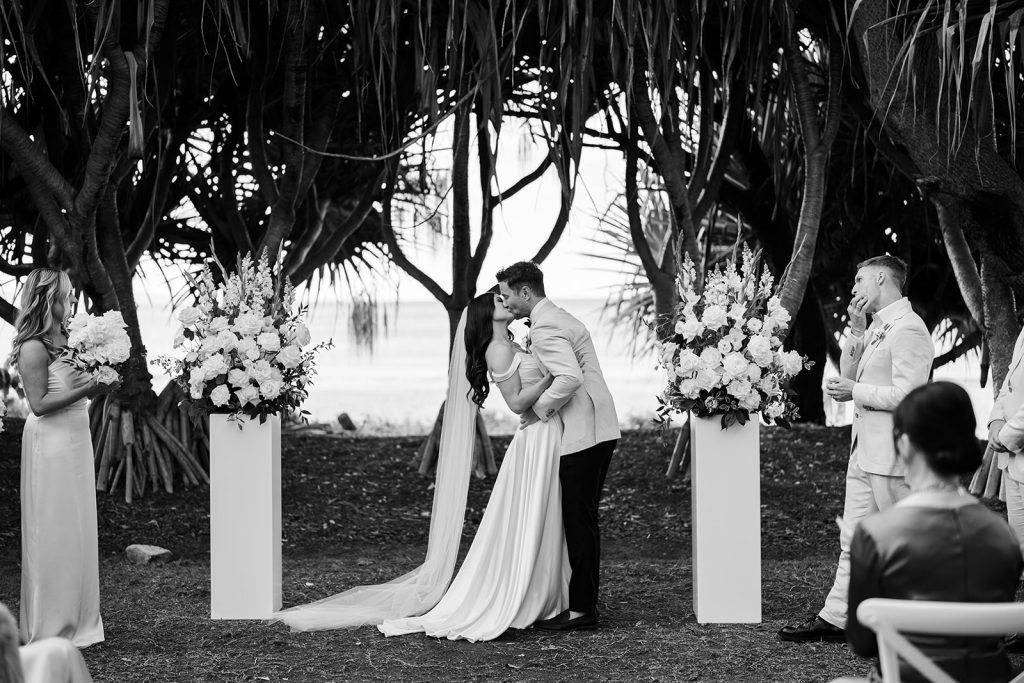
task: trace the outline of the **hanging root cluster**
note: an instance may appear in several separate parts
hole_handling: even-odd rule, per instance
[[[97,470],[97,490],[112,494],[120,487],[127,503],[144,496],[147,486],[152,493],[161,488],[168,493],[173,493],[175,480],[187,487],[208,484],[209,438],[206,425],[197,426],[192,423],[185,411],[177,406],[181,393],[171,382],[158,397],[155,411],[141,409],[131,404],[125,404],[112,394],[92,401],[89,409],[92,441]]]

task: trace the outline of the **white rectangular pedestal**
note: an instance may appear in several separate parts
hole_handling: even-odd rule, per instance
[[[697,418],[691,414],[692,563],[694,612],[699,623],[759,623],[761,619],[761,543],[759,421],[755,413],[745,425],[734,424],[725,430],[721,429],[721,416]]]
[[[265,619],[282,606],[280,420],[278,416],[269,417],[261,426],[258,420],[244,419],[242,428],[222,414],[212,414],[210,418],[210,519],[211,565],[211,619]]]

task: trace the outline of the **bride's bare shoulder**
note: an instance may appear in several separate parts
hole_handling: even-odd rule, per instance
[[[511,344],[495,340],[490,343],[486,351],[485,356],[488,367],[493,372],[499,372],[507,370],[514,358],[515,352]]]

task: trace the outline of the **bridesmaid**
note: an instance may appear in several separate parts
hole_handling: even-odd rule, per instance
[[[21,463],[22,573],[20,616],[20,638],[27,643],[54,636],[67,638],[80,648],[105,640],[99,604],[97,520],[94,465],[86,400],[112,389],[85,377],[62,356],[67,340],[64,323],[71,311],[72,287],[68,276],[59,270],[41,268],[33,270],[25,280],[10,361],[18,367],[31,411],[24,426]]]

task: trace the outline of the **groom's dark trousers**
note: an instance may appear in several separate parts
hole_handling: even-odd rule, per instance
[[[617,440],[602,442],[582,451],[561,456],[559,473],[562,495],[563,523],[571,572],[569,588],[569,608],[574,611],[590,613],[596,611],[599,583],[600,549],[599,515],[598,508],[605,479]]]

